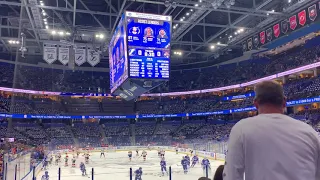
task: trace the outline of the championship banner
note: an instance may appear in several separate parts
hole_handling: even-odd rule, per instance
[[[247,43],[244,41],[242,45],[243,50],[244,52],[247,51]]]
[[[266,30],[267,38],[268,41],[272,41],[272,29],[270,28]]]
[[[259,44],[259,38],[257,34],[256,36],[254,36],[253,40],[253,44],[255,48],[258,48]]]
[[[44,44],[43,47],[43,58],[48,64],[52,64],[53,62],[57,60],[57,45],[53,44]]]
[[[302,27],[303,26],[306,24],[306,10],[304,10],[298,13],[299,23]]]
[[[64,65],[68,64],[70,57],[70,50],[71,46],[59,45],[59,53],[58,60]]]
[[[93,66],[97,65],[100,61],[100,54],[91,48],[88,48],[87,51],[87,62],[92,66]]]
[[[297,26],[297,22],[296,15],[294,15],[289,18],[290,25],[290,29],[295,30]]]
[[[79,47],[75,49],[75,63],[79,66],[80,66],[84,63],[86,62],[86,47]]]
[[[280,35],[280,24],[277,24],[273,26],[273,29],[274,35],[277,39]]]
[[[265,31],[261,31],[263,32],[260,32],[260,40],[261,44],[265,44],[265,39],[266,41],[265,36]]]
[[[309,19],[312,21],[316,21],[315,20],[317,17],[317,13],[316,4],[313,5],[308,8]]]
[[[287,20],[285,20],[281,22],[281,29],[283,34],[286,34],[288,31],[288,24]]]
[[[252,50],[252,38],[251,38],[247,40],[248,46],[248,50]]]

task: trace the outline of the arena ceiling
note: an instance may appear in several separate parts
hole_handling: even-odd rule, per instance
[[[287,17],[296,11],[311,4],[314,0],[41,0],[0,0],[0,50],[4,52],[15,54],[20,45],[12,43],[12,42],[21,40],[21,32],[25,33],[26,45],[29,55],[41,55],[43,42],[56,42],[63,40],[68,42],[87,43],[99,46],[106,48],[119,19],[122,13],[127,10],[132,11],[169,15],[173,16],[172,58],[172,63],[188,63],[211,60],[226,52],[229,53],[241,49],[241,42],[252,33],[257,32],[263,27],[268,25],[276,21]],[[107,65],[107,55],[104,60]]]

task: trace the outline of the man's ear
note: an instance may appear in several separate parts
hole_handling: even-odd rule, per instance
[[[285,108],[286,107],[287,97],[284,97],[283,104],[283,108]]]
[[[259,105],[257,99],[255,98],[253,102],[253,103],[257,110],[259,109]]]

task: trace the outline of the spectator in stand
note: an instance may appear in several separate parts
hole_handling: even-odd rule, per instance
[[[255,87],[255,95],[254,104],[258,111],[259,115],[254,117],[245,119],[240,121],[232,128],[228,145],[228,150],[226,158],[226,163],[224,169],[223,180],[243,180],[245,175],[246,180],[268,179],[273,180],[320,180],[320,141],[317,133],[308,125],[283,114],[286,103],[286,99],[281,85],[272,81],[266,81],[257,84]]]

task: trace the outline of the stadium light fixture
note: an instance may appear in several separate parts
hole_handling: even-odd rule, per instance
[[[71,35],[71,33],[67,32],[66,33],[67,36]]]
[[[44,24],[47,25],[48,24],[47,21],[44,21]]]
[[[47,29],[49,29],[49,26],[47,25],[44,27]]]
[[[218,42],[217,45],[220,45],[220,42]]]
[[[191,12],[193,12],[193,9],[190,9]]]
[[[42,2],[39,3],[41,4],[39,5],[44,6],[44,3]]]
[[[190,14],[191,13],[186,13],[186,16],[189,16]]]
[[[197,7],[200,5],[198,4],[193,5],[196,7]]]
[[[181,21],[183,21],[182,17],[180,20]]]
[[[202,0],[199,0],[200,3],[202,3]]]
[[[235,32],[234,34],[237,35],[239,33]]]
[[[20,42],[15,40],[9,40],[8,43],[11,44],[20,44]]]
[[[64,32],[62,31],[60,31],[59,34],[60,36],[64,36]]]
[[[58,33],[54,30],[50,33],[52,33],[52,35],[56,35]]]
[[[288,3],[291,3],[291,0],[288,0]]]
[[[211,44],[210,49],[215,49],[215,47],[216,46],[212,45]]]

